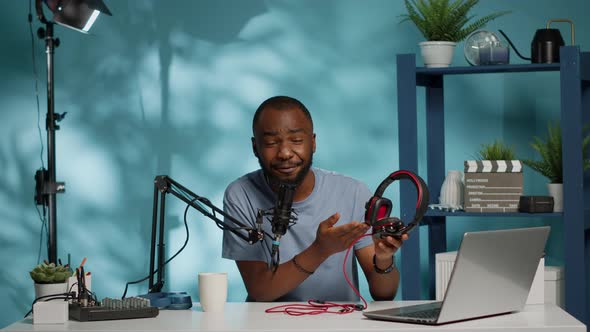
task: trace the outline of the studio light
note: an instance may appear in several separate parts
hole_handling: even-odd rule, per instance
[[[48,240],[47,249],[49,262],[57,263],[57,229],[56,194],[65,192],[65,182],[56,182],[55,137],[55,131],[60,129],[57,123],[64,119],[66,113],[54,113],[54,52],[60,43],[59,39],[54,37],[54,27],[55,23],[74,29],[81,32],[88,33],[100,12],[112,16],[112,14],[101,0],[35,0],[35,6],[38,20],[46,26],[38,29],[37,36],[45,40],[47,60],[47,115],[46,119],[47,141],[47,169],[41,168],[35,173],[35,201],[37,205],[42,205],[45,215],[45,208],[48,208]],[[46,18],[43,11],[44,2],[54,15],[51,20]]]
[[[63,26],[77,30],[87,34],[98,17],[100,13],[113,16],[102,0],[43,0],[46,4],[53,14],[53,20],[54,22]],[[38,6],[40,6],[40,0],[37,0]],[[36,9],[39,13],[39,8]]]

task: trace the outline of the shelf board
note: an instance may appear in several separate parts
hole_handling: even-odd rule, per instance
[[[552,64],[520,64],[473,66],[461,66],[453,67],[455,66],[440,68],[436,68],[416,67],[416,76],[430,76],[453,75],[471,74],[494,73],[521,72],[560,71],[560,63],[554,63]]]
[[[555,213],[526,213],[512,212],[504,213],[498,212],[492,213],[466,212],[462,211],[454,212],[435,210],[428,210],[425,216],[434,217],[444,216],[445,217],[531,217],[552,218],[563,217],[563,213],[559,212]]]

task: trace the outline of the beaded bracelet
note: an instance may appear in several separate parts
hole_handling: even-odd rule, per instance
[[[312,275],[314,272],[315,271],[310,271],[306,269],[299,265],[295,258],[298,256],[294,256],[292,259],[292,261],[295,266],[299,271],[304,273],[308,275]]]

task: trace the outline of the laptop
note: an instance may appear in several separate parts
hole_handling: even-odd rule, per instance
[[[474,232],[466,232],[463,237],[443,301],[382,310],[366,311],[362,314],[371,319],[434,325],[510,313],[522,310],[526,302],[540,259],[543,255],[550,228],[550,226]]]

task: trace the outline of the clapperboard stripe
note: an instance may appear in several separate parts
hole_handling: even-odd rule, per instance
[[[465,161],[465,170],[463,170],[467,173],[472,173],[476,172],[478,168],[477,163],[475,160],[469,160]]]
[[[466,160],[464,163],[464,172],[469,173],[518,173],[522,172],[522,164],[520,160]]]
[[[522,162],[519,160],[513,160],[512,163],[512,171],[513,173],[517,173],[522,172]]]

